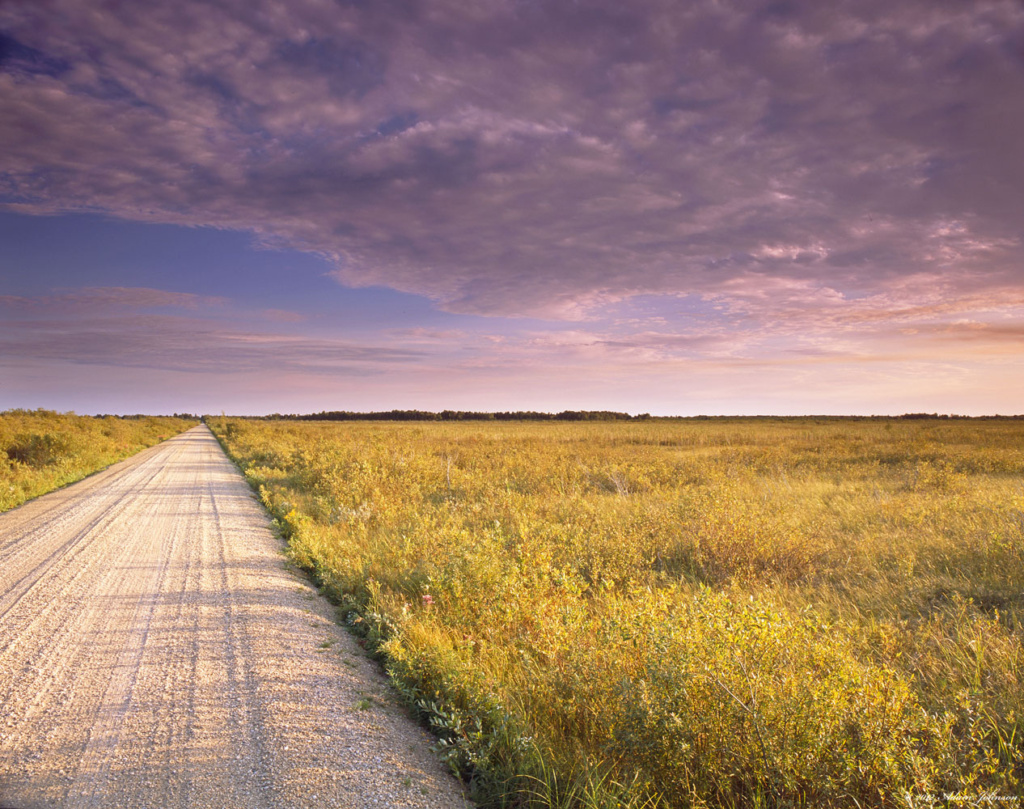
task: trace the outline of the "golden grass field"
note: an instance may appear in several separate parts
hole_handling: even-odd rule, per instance
[[[289,537],[294,562],[311,570],[382,659],[410,706],[439,732],[441,749],[486,806],[620,807],[947,806],[959,796],[985,795],[1011,806],[1024,785],[1024,420],[774,419],[653,420],[635,423],[332,423],[213,419],[211,425]]]
[[[11,410],[0,413],[0,512],[8,510],[32,498],[75,481],[194,426],[196,421],[165,417],[93,417],[42,410]]]

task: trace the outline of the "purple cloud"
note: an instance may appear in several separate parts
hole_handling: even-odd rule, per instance
[[[0,296],[0,365],[24,368],[56,363],[237,375],[261,371],[276,374],[302,373],[315,375],[364,376],[420,363],[426,355],[415,348],[350,340],[335,336],[316,337],[266,329],[266,322],[286,324],[302,321],[285,310],[250,312],[230,308],[224,299],[141,288],[90,288],[66,293],[36,297]]]
[[[12,1],[0,8],[0,199],[17,212],[104,210],[125,218],[252,230],[268,242],[319,252],[336,260],[338,280],[351,285],[381,285],[429,296],[450,311],[585,319],[608,304],[646,294],[695,295],[737,306],[750,298],[743,285],[818,290],[825,312],[857,299],[897,294],[904,278],[939,277],[952,297],[1019,286],[1024,260],[1019,219],[1024,208],[1024,9],[1013,1],[884,3],[616,2],[419,2],[339,3],[230,0],[147,4]]]
[[[423,356],[415,351],[342,340],[230,329],[191,319],[162,316],[80,319],[70,324],[47,321],[0,322],[0,364],[21,366],[52,362],[224,374],[259,372],[275,374],[297,373],[348,376],[374,375],[386,367],[419,362]]]
[[[32,315],[42,312],[52,315],[143,309],[158,309],[171,308],[193,310],[202,308],[223,306],[228,302],[224,298],[137,287],[128,288],[122,287],[88,287],[39,297],[0,295],[0,311],[5,311],[9,315],[18,313]]]

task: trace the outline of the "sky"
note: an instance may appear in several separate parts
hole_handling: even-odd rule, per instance
[[[85,413],[186,412],[250,414],[399,409],[525,410],[604,409],[659,415],[1024,413],[1024,5],[1016,0],[873,0],[786,2],[697,0],[216,0],[134,3],[105,0],[3,0],[0,4],[0,409],[41,407]]]

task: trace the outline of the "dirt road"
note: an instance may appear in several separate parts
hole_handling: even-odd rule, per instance
[[[404,715],[382,677],[343,630],[331,621],[332,609],[303,577],[288,570],[267,518],[206,427],[198,427],[75,485],[38,499],[0,517],[0,807],[432,807],[466,807],[460,786],[427,749],[432,740]]]

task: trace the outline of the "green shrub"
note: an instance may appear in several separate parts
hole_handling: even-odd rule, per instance
[[[195,423],[181,418],[147,417],[88,417],[43,410],[12,410],[0,413],[0,512],[12,508],[27,500],[77,480],[188,428]]]

